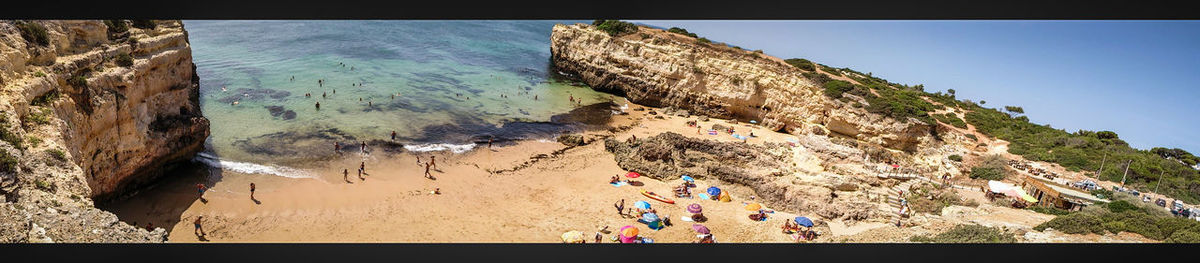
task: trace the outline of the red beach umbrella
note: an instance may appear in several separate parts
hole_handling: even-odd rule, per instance
[[[635,172],[630,172],[625,175],[625,176],[629,178],[636,178],[641,176],[641,175]]]

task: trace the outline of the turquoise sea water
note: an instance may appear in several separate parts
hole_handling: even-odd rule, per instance
[[[356,151],[361,141],[389,140],[392,130],[407,151],[451,149],[464,150],[479,141],[547,138],[570,127],[560,121],[551,123],[551,117],[591,104],[609,101],[611,96],[556,80],[550,67],[549,35],[553,24],[577,21],[185,21],[200,82],[202,111],[212,124],[207,156],[227,161],[293,166],[330,157],[335,140]],[[583,102],[570,103],[572,97]]]

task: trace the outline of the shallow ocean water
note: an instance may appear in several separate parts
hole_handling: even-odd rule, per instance
[[[448,150],[458,152],[469,150],[474,143],[492,138],[502,141],[522,139],[545,139],[573,126],[551,121],[553,116],[611,100],[612,96],[556,78],[550,64],[549,36],[553,24],[585,21],[185,21],[200,81],[202,113],[211,120],[211,134],[204,162],[210,164],[267,165],[250,170],[260,171],[279,166],[299,166],[331,157],[334,141],[356,151],[362,141],[389,140],[392,130],[406,151]]]

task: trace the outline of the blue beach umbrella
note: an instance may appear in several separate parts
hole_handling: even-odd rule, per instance
[[[658,216],[654,213],[646,213],[642,215],[642,219],[646,221],[647,222],[654,222],[660,220],[659,216]]]
[[[650,209],[651,207],[649,203],[645,201],[638,201],[634,203],[635,208],[644,209]]]
[[[719,196],[722,190],[716,187],[709,187],[706,192],[711,196]]]
[[[750,123],[755,124],[758,122],[755,120],[750,120]]]
[[[812,227],[813,223],[809,218],[805,217],[796,217],[794,220],[797,224],[803,226],[808,227]]]
[[[694,179],[691,177],[687,175],[684,175],[681,177],[683,181],[690,182],[694,182]]]

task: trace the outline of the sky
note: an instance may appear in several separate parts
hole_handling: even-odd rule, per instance
[[[766,54],[782,58],[803,58],[838,68],[846,67],[902,84],[924,84],[927,93],[955,88],[958,99],[986,100],[985,107],[1021,106],[1031,121],[1072,132],[1082,129],[1113,131],[1135,148],[1148,149],[1155,147],[1180,148],[1200,155],[1200,21],[803,21],[700,21],[634,20],[630,22],[666,28],[680,27],[716,42],[721,42],[751,50],[763,50]]]

